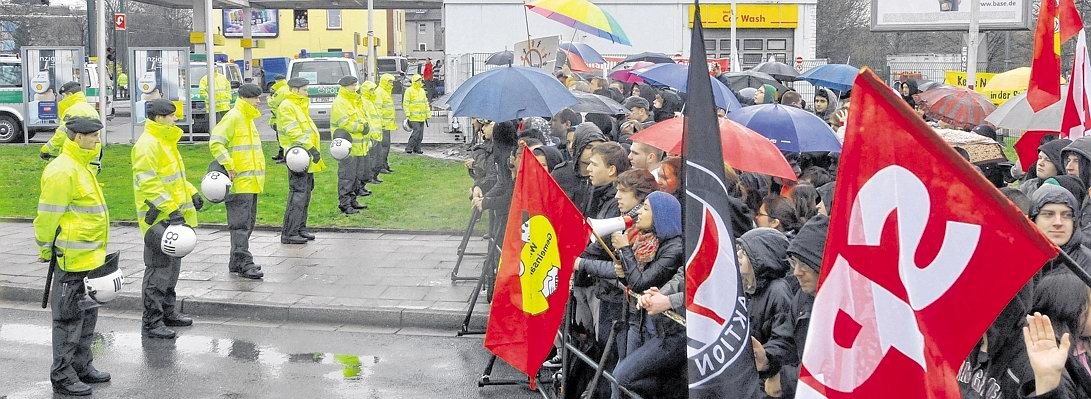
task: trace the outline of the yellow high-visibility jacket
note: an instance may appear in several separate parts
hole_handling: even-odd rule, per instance
[[[281,80],[274,83],[271,87],[272,93],[268,98],[268,103],[271,114],[269,121],[270,126],[275,126],[277,122],[277,108],[283,99],[284,95],[288,93],[288,87],[285,80]]]
[[[72,117],[84,117],[98,119],[99,114],[94,105],[88,102],[83,92],[77,92],[65,98],[58,103],[58,118],[60,125],[48,142],[41,147],[40,151],[55,157],[59,155],[63,144],[67,139],[67,129],[64,124]]]
[[[234,171],[236,175],[232,182],[232,192],[240,194],[259,194],[263,192],[266,168],[260,136],[254,122],[260,115],[260,111],[248,102],[244,100],[238,100],[232,110],[226,113],[223,121],[217,124],[211,133],[209,141],[209,148],[216,161],[228,171]]]
[[[215,79],[216,98],[215,99],[215,112],[223,112],[228,111],[231,107],[232,88],[231,83],[225,75],[216,71],[214,75]],[[199,92],[200,96],[206,99],[207,105],[208,93],[208,88],[207,75],[200,80],[199,87]]]
[[[278,106],[278,132],[281,145],[286,151],[295,145],[307,150],[320,148],[320,138],[318,129],[309,115],[309,97],[289,92]],[[308,173],[317,173],[327,170],[326,161],[322,159],[317,162],[312,162],[308,169]]]
[[[405,92],[403,99],[403,108],[409,121],[418,122],[424,122],[430,117],[430,106],[425,92],[422,83],[418,81],[413,83]]]
[[[60,269],[67,272],[81,272],[95,269],[104,264],[109,233],[109,213],[101,188],[96,177],[96,171],[89,164],[97,155],[97,150],[83,150],[75,141],[67,140],[63,143],[60,155],[46,166],[41,178],[41,190],[37,215],[33,223],[40,256],[44,259],[52,259],[54,249],[61,255],[56,261]]]
[[[367,118],[362,107],[360,94],[345,87],[341,87],[331,106],[331,131],[344,130],[351,136],[352,142],[350,156],[364,156],[368,154],[370,147],[370,141],[365,138],[365,134],[370,128]]]
[[[393,85],[394,81],[394,76],[390,74],[382,74],[380,78],[379,90],[376,90],[376,99],[375,103],[381,114],[383,122],[382,129],[391,131],[397,129],[396,114],[395,105],[392,98]]]
[[[145,201],[149,201],[160,210],[160,214],[152,223],[157,223],[168,218],[169,214],[176,210],[180,210],[187,224],[192,227],[197,227],[198,223],[197,212],[191,197],[199,192],[186,178],[185,165],[176,145],[184,131],[176,126],[161,124],[151,120],[146,120],[143,133],[134,144],[131,155],[133,175],[134,195],[138,222],[142,235],[151,227],[144,220],[149,208]]]

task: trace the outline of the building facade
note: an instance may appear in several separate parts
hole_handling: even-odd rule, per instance
[[[367,11],[358,9],[321,9],[299,10],[281,9],[277,10],[264,10],[252,14],[253,38],[262,42],[265,47],[252,49],[252,56],[256,59],[274,57],[294,57],[302,52],[351,51],[358,50],[361,55],[366,55],[366,46],[354,40],[358,37],[367,38]],[[380,56],[396,54],[405,33],[398,27],[404,27],[404,12],[395,10],[376,10],[373,19],[373,31],[379,43],[375,53]],[[243,59],[241,24],[242,12],[237,10],[217,10],[216,29],[225,36],[225,46],[216,46],[216,53],[224,53],[234,60]],[[225,21],[228,28],[224,29]]]
[[[436,9],[406,10],[406,34],[407,54],[410,58],[427,59],[425,58],[442,59],[444,52],[444,30],[442,18],[443,14],[442,10]]]

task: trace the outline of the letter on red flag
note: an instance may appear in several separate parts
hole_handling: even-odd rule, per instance
[[[813,310],[796,398],[936,398],[959,397],[956,377],[960,364],[997,315],[1034,274],[1059,252],[1020,211],[943,141],[868,69],[857,77],[839,171],[837,187],[820,282]]]
[[[488,350],[528,376],[535,376],[551,350],[563,317],[570,289],[569,285],[574,261],[585,248],[590,231],[583,216],[549,174],[528,149],[524,148],[514,189],[489,318],[484,345]]]

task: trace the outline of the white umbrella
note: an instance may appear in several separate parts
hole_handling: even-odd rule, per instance
[[[1020,131],[1030,130],[1059,131],[1064,110],[1064,105],[1067,94],[1067,86],[1063,86],[1061,92],[1061,100],[1038,112],[1034,113],[1026,99],[1026,93],[1021,94],[1007,101],[986,117],[985,121],[990,123],[997,127]]]

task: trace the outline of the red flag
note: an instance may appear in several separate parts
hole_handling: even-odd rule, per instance
[[[1042,0],[1035,35],[1034,50],[1032,62],[1032,71],[1028,86],[1027,99],[1033,111],[1037,112],[1060,100],[1060,37],[1056,30],[1057,5],[1055,0]]]
[[[1058,136],[1059,132],[1029,130],[1025,132],[1013,146],[1017,154],[1020,166],[1024,173],[1029,172],[1030,168],[1034,167],[1038,159],[1038,149],[1041,145],[1041,140],[1048,135]]]
[[[1078,32],[1082,30],[1084,26],[1082,19],[1074,3],[1074,0],[1060,0],[1058,13],[1059,23],[1060,43],[1064,43],[1076,36]]]
[[[816,294],[796,398],[958,398],[957,371],[967,354],[1012,297],[1058,250],[1020,211],[941,139],[869,69],[857,77],[839,171],[837,190],[825,251],[819,289]],[[887,133],[880,137],[869,133],[878,128]]]
[[[500,264],[495,283],[496,289],[491,307],[484,345],[488,350],[528,376],[535,376],[551,350],[562,320],[568,296],[573,263],[586,246],[590,230],[580,212],[529,150],[524,147],[512,198]]]

